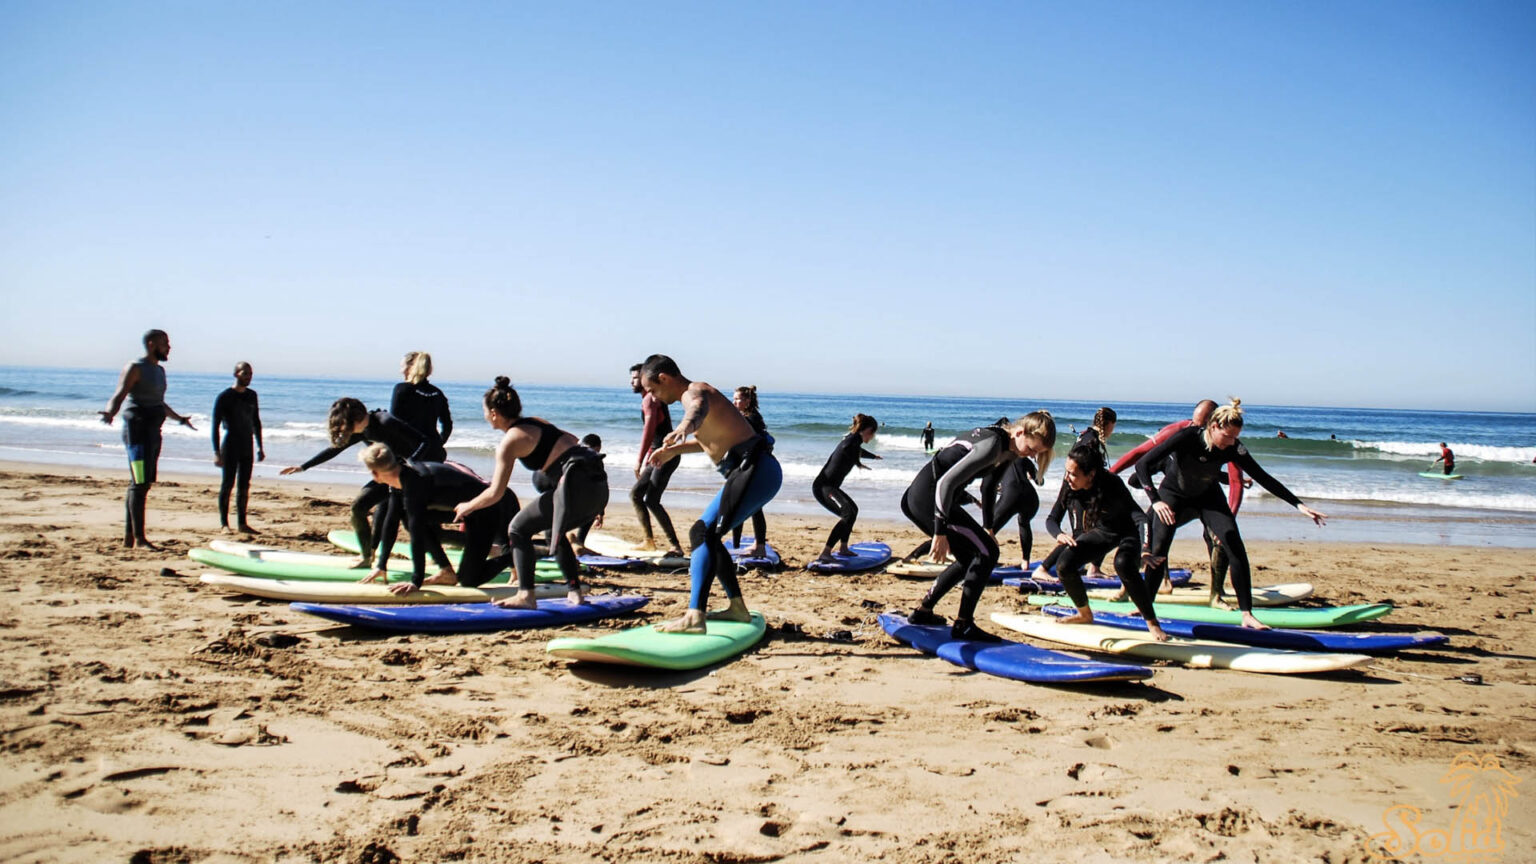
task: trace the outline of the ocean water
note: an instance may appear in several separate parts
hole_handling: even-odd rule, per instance
[[[1268,471],[1311,505],[1333,517],[1319,528],[1257,487],[1249,489],[1239,523],[1250,538],[1536,547],[1536,415],[1245,405],[1244,443]],[[825,514],[812,498],[809,485],[857,411],[875,416],[883,425],[868,449],[885,457],[850,475],[845,487],[859,504],[863,517],[900,520],[900,494],[927,458],[918,437],[925,422],[933,422],[939,444],[967,429],[1042,408],[1053,412],[1061,434],[1042,494],[1044,512],[1054,500],[1072,431],[1085,429],[1099,403],[1048,400],[760,392],[760,404],[786,475],[784,488],[767,513]],[[114,389],[119,370],[0,367],[0,459],[125,468],[119,428],[103,426],[97,416]],[[281,466],[297,464],[326,446],[325,415],[332,400],[353,395],[372,408],[387,408],[395,379],[361,380],[259,377],[251,385],[260,395],[267,458],[254,472],[260,483],[295,482],[276,475]],[[527,414],[544,418],[578,435],[596,433],[603,439],[616,507],[624,506],[640,438],[639,397],[623,389],[517,385]],[[198,432],[167,423],[162,470],[215,475],[208,422],[215,396],[233,382],[229,376],[183,373],[168,363],[168,404],[194,418]],[[498,434],[483,421],[480,405],[486,383],[438,382],[454,407],[455,427],[448,444],[450,456],[488,475]],[[1112,460],[1169,422],[1189,417],[1190,403],[1118,403],[1119,422],[1108,444]],[[702,455],[689,455],[675,476],[665,502],[685,527],[718,487],[718,477]],[[347,452],[301,478],[360,484],[367,478],[354,452]],[[1420,478],[1438,455],[1440,440],[1452,446],[1463,481]],[[512,483],[520,495],[532,494],[527,474],[518,467]],[[1034,520],[1037,537],[1043,534],[1043,512]],[[745,382],[713,381],[724,390]]]

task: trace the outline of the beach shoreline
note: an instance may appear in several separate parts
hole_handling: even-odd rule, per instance
[[[769,861],[1151,861],[1366,861],[1369,836],[1391,831],[1390,807],[1420,807],[1426,828],[1448,827],[1453,805],[1442,779],[1460,753],[1493,758],[1516,778],[1536,777],[1536,596],[1526,550],[1371,543],[1251,541],[1256,584],[1311,581],[1327,603],[1394,601],[1398,609],[1370,629],[1448,633],[1449,647],[1375,659],[1362,673],[1270,677],[1157,665],[1149,683],[1043,688],[968,672],[893,643],[873,620],[879,610],[910,608],[927,585],[876,573],[824,578],[796,570],[743,577],[748,603],[768,617],[770,636],[740,659],[695,673],[648,673],[552,660],[542,650],[547,639],[662,621],[686,605],[686,574],[594,575],[594,590],[639,590],[653,599],[637,617],[557,630],[457,636],[380,636],[321,622],[277,604],[223,595],[198,585],[185,551],[216,536],[215,479],[167,473],[149,496],[148,535],[162,552],[120,548],[124,472],[0,462],[0,553],[8,577],[0,610],[10,649],[0,661],[6,764],[0,784],[0,857],[16,861]],[[325,531],[343,527],[355,485],[302,481],[255,485],[250,509],[262,543],[326,552]],[[833,519],[769,516],[769,538],[787,559],[801,565],[818,552]],[[1502,823],[1505,861],[1521,860],[1536,835],[1536,795],[1512,797]],[[910,525],[861,519],[854,540],[882,539],[901,552],[922,538]],[[1197,529],[1184,531],[1172,561],[1206,575]],[[617,485],[606,530],[634,538],[635,518]],[[981,613],[1022,609],[1020,595],[993,587],[983,595]],[[1016,530],[1003,531],[1004,562],[1019,555]],[[696,513],[675,505],[673,518],[684,532]]]

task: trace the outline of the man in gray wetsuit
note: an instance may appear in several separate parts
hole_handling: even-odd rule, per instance
[[[124,546],[157,549],[144,535],[147,492],[156,480],[158,459],[161,447],[161,428],[167,417],[195,430],[189,418],[174,411],[164,400],[166,378],[162,363],[168,360],[171,346],[168,336],[163,330],[153,329],[144,333],[145,356],[124,366],[117,388],[104,411],[99,412],[104,424],[111,425],[126,399],[128,405],[122,410],[123,418],[122,435],[130,467],[131,481],[125,497],[125,523]]]

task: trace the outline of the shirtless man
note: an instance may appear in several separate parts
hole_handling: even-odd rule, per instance
[[[707,618],[744,622],[752,620],[736,577],[736,567],[721,538],[776,496],[782,482],[782,469],[771,451],[771,442],[758,435],[726,396],[708,383],[695,382],[682,375],[675,361],[666,355],[652,354],[641,367],[641,382],[646,392],[666,404],[681,402],[686,414],[649,457],[650,465],[659,466],[684,453],[705,452],[726,480],[722,488],[691,528],[690,607],[680,618],[656,626],[660,632],[705,633]],[[710,586],[718,577],[728,600],[727,608],[706,614],[705,605]]]

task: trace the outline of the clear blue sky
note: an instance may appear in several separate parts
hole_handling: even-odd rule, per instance
[[[791,390],[1173,401],[1233,393],[1250,402],[1536,411],[1536,3],[1519,2],[555,2],[345,3],[9,2],[0,18],[0,364],[120,367],[150,325],[172,332],[174,368],[221,372],[241,358],[267,373],[391,377],[405,349],[431,350],[441,379],[473,381],[504,373],[523,383],[623,384],[628,364],[662,350],[698,379]]]

